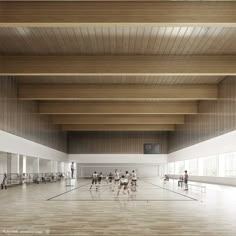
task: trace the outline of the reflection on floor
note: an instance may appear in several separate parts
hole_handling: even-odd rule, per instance
[[[90,184],[90,180],[81,179],[75,182],[74,186],[66,186],[65,182],[14,187],[4,191],[0,191],[0,235],[95,235],[156,235],[186,235],[190,236],[195,235],[213,235],[217,236],[236,235],[235,215],[236,205],[236,197],[235,199],[236,188],[216,185],[207,185],[207,189],[206,193],[202,193],[198,188],[192,188],[189,192],[177,187],[177,181],[171,180],[165,184],[158,178],[151,179],[142,179],[138,181],[138,185],[137,192],[131,192],[129,196],[126,192],[121,191],[117,198],[117,187],[108,185],[104,182],[98,189],[97,192],[95,188],[89,191]]]

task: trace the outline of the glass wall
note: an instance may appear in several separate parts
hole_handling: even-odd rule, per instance
[[[175,167],[174,163],[175,164],[173,161],[172,163],[168,163],[168,174],[175,174],[175,168],[174,165]]]
[[[185,164],[187,164],[185,167],[187,171],[188,169],[188,173],[191,175],[198,175],[198,159],[193,159],[185,162],[189,162]]]
[[[229,153],[225,154],[219,155],[219,176],[226,177],[236,177],[236,153]]]
[[[182,161],[168,163],[168,174],[172,174],[179,175],[184,173],[184,169],[188,171],[189,175],[197,176],[201,176],[230,177],[235,177],[236,179],[236,152],[232,152],[234,153],[228,153],[217,155],[199,158],[197,159],[193,159]]]
[[[213,156],[205,158],[200,158],[199,161],[200,163],[202,160],[203,164],[202,163],[203,171],[203,176],[218,176],[218,156]]]
[[[182,175],[184,173],[185,167],[185,161],[178,161],[180,162],[175,162],[175,174],[178,175]]]

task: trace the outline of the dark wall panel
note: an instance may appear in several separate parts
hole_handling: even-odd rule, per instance
[[[0,77],[0,130],[2,130],[38,143],[42,144],[49,147],[62,151],[67,152],[67,133],[60,131],[58,126],[52,125],[50,124],[48,116],[44,116],[37,114],[37,103],[29,101],[17,101],[17,83],[15,79],[11,77]]]
[[[68,135],[68,148],[70,154],[102,154],[111,154],[109,153],[118,154],[143,154],[143,143],[160,143],[161,153],[167,153],[167,132],[70,132]]]
[[[177,125],[177,132],[170,132],[168,138],[169,144],[169,148],[168,152],[170,153],[192,145],[206,140],[223,134],[232,131],[236,129],[236,77],[226,77],[219,85],[219,99],[216,101],[201,101],[199,104],[199,115],[187,115],[185,118],[185,125]]]

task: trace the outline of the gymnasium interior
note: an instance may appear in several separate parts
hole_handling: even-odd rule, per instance
[[[231,0],[51,0],[0,0],[0,218],[0,235],[109,236],[235,236],[236,188],[236,1]]]

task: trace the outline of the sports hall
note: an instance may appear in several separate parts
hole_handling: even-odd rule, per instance
[[[24,0],[0,0],[0,216],[0,235],[6,235],[103,236],[235,236],[236,232],[236,65],[236,1],[232,0],[175,0]]]

